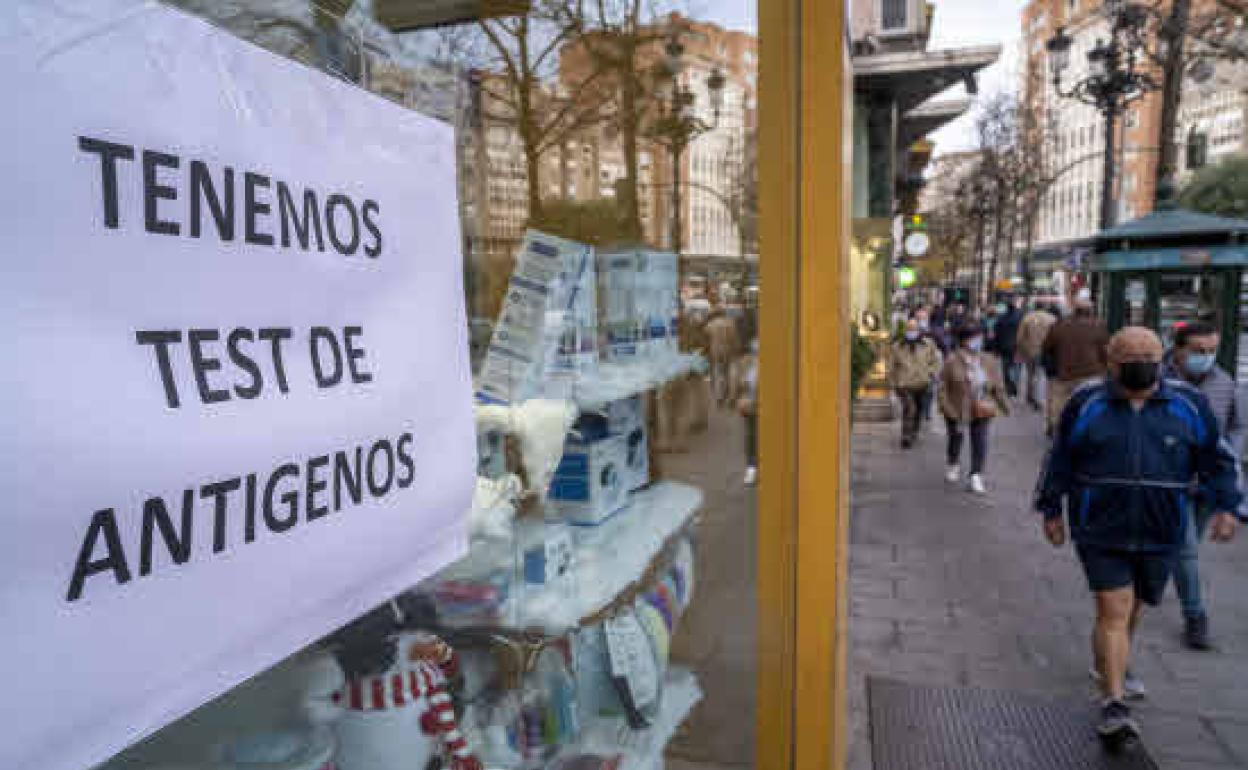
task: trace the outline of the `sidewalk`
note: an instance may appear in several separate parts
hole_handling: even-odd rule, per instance
[[[982,499],[943,481],[944,436],[927,432],[917,447],[905,453],[898,446],[896,424],[860,424],[854,430],[851,555],[850,770],[869,770],[871,766],[865,676],[880,675],[916,683],[981,687],[1063,697],[1093,695],[1089,680],[1091,599],[1071,548],[1053,549],[1043,539],[1029,504],[1044,446],[1041,419],[1029,412],[994,422],[986,477],[990,494]],[[1150,688],[1150,700],[1138,709],[1150,753],[1165,770],[1226,770],[1248,766],[1248,534],[1242,531],[1233,545],[1202,547],[1202,566],[1218,653],[1193,653],[1180,647],[1180,618],[1171,587],[1163,606],[1145,616],[1132,667]]]

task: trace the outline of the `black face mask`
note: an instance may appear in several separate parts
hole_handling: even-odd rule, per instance
[[[1135,361],[1120,364],[1118,379],[1119,384],[1127,391],[1137,392],[1146,390],[1155,385],[1158,379],[1160,363],[1156,362],[1147,362]]]

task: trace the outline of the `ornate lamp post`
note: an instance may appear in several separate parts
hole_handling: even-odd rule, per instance
[[[680,39],[680,29],[672,29],[664,48],[666,56],[657,73],[660,112],[651,128],[651,135],[668,149],[673,176],[672,193],[672,208],[670,238],[672,250],[679,256],[683,246],[681,160],[685,149],[700,135],[718,126],[723,100],[726,78],[717,66],[708,76],[706,83],[714,120],[709,124],[697,117],[695,111],[695,95],[681,83],[680,76],[684,68],[684,46]]]
[[[1095,107],[1102,115],[1104,122],[1104,164],[1101,195],[1100,228],[1105,229],[1114,225],[1115,211],[1113,195],[1116,125],[1126,106],[1157,86],[1151,76],[1139,68],[1136,42],[1140,28],[1147,22],[1147,12],[1139,6],[1123,0],[1107,0],[1105,7],[1111,26],[1109,41],[1099,39],[1087,55],[1088,75],[1084,78],[1063,89],[1062,77],[1070,62],[1070,52],[1073,41],[1061,26],[1046,45],[1054,90],[1062,98],[1076,100]]]

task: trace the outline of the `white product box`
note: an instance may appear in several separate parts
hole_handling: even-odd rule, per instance
[[[626,436],[611,435],[587,444],[569,442],[549,489],[547,505],[570,523],[581,525],[596,525],[618,512],[628,504],[628,441]]]
[[[563,391],[566,383],[591,371],[597,364],[597,319],[594,251],[590,246],[530,231],[526,235],[517,256],[515,269],[478,378],[478,392],[484,399],[507,403],[521,401],[544,393],[547,379],[554,378],[553,389]]]

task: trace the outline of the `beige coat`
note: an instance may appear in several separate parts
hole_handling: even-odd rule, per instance
[[[1045,339],[1049,331],[1057,320],[1052,314],[1044,310],[1032,310],[1025,315],[1018,329],[1016,340],[1016,346],[1019,356],[1025,360],[1034,361],[1039,359]]]
[[[707,356],[710,361],[720,363],[730,362],[741,354],[741,346],[736,325],[732,318],[725,314],[713,316],[707,323],[705,329],[708,344]]]
[[[892,343],[889,370],[889,381],[894,389],[920,389],[929,386],[938,373],[940,365],[939,354],[934,343],[929,338],[922,338],[914,343],[909,343],[904,340],[899,340]]]
[[[946,418],[959,423],[969,423],[971,418],[969,391],[970,385],[967,367],[963,351],[950,352],[940,374],[939,405],[942,413]],[[1004,387],[1000,366],[995,356],[979,353],[979,359],[986,375],[988,396],[996,403],[999,413],[1008,414],[1009,406]]]

